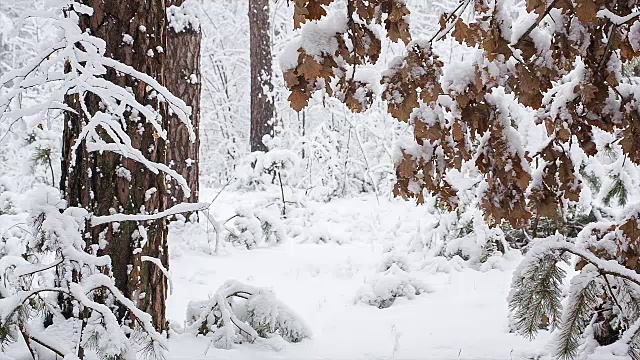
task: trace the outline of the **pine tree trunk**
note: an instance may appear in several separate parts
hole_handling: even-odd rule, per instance
[[[124,158],[113,153],[88,153],[83,145],[79,146],[72,161],[71,148],[77,140],[86,119],[80,110],[80,99],[78,95],[66,97],[67,105],[78,110],[78,114],[67,113],[64,131],[61,187],[70,206],[82,206],[94,215],[107,215],[114,212],[126,214],[160,211],[166,209],[167,187],[164,174],[154,174],[136,161]],[[167,232],[166,219],[153,221],[112,223],[108,225],[92,227],[88,224],[87,243],[99,245],[98,253],[111,256],[112,271],[117,287],[143,310],[152,315],[154,326],[161,331],[165,326],[165,301],[167,290],[167,281],[160,269],[151,262],[141,262],[141,255],[159,258],[168,267]],[[168,75],[173,69],[168,66],[164,51],[167,47],[167,31],[164,0],[84,0],[85,4],[93,8],[93,15],[80,17],[81,28],[104,40],[106,45],[106,55],[153,77],[161,84],[167,84]],[[126,118],[126,130],[132,141],[132,145],[141,151],[152,162],[167,163],[167,143],[159,138],[150,124],[134,113]],[[104,78],[124,88],[130,88],[139,103],[151,106],[162,116],[165,129],[169,118],[166,103],[157,101],[144,83],[110,70]],[[91,115],[100,109],[100,100],[94,96],[85,96],[84,100]],[[132,316],[121,310],[120,317]]]
[[[177,31],[170,26],[168,30],[167,46],[165,50],[167,67],[170,71],[166,72],[167,87],[173,94],[181,99],[193,109],[191,119],[196,137],[194,142],[190,142],[188,132],[185,126],[175,115],[169,117],[168,138],[170,142],[168,149],[168,157],[170,166],[185,178],[191,190],[190,198],[185,198],[180,187],[173,181],[169,182],[170,188],[168,192],[167,207],[182,202],[197,202],[199,187],[199,148],[200,140],[199,136],[201,79],[200,70],[200,52],[201,34],[200,29],[194,29],[190,27]],[[167,0],[167,6],[181,6],[185,0]]]
[[[251,151],[266,151],[267,149],[262,140],[264,135],[271,135],[273,132],[273,125],[274,107],[271,93],[273,89],[272,80],[272,63],[269,18],[269,0],[249,0],[250,46],[251,80],[251,120],[250,139]]]

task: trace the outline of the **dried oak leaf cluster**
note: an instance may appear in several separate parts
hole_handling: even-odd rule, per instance
[[[436,196],[443,206],[453,210],[457,205],[457,190],[446,179],[447,172],[471,161],[484,176],[481,204],[487,222],[494,226],[506,221],[517,228],[541,217],[556,218],[561,216],[564,202],[578,200],[581,189],[580,178],[568,152],[575,143],[589,156],[598,152],[593,139],[593,128],[616,134],[625,156],[640,165],[640,117],[637,106],[640,95],[638,87],[621,78],[623,64],[640,55],[640,8],[637,0],[526,0],[526,10],[519,13],[496,0],[463,0],[453,12],[442,15],[441,30],[428,42],[411,41],[407,20],[408,10],[402,0],[348,0],[345,26],[335,33],[334,51],[312,56],[300,46],[297,66],[285,71],[286,84],[292,92],[290,100],[295,110],[303,109],[314,91],[322,89],[342,100],[354,111],[365,110],[373,98],[370,85],[353,82],[353,69],[357,64],[376,63],[381,41],[370,28],[371,23],[384,26],[387,38],[408,44],[406,55],[393,61],[382,77],[382,99],[387,102],[389,114],[401,121],[411,121],[414,129],[415,146],[405,148],[397,169],[396,195],[423,201],[423,190]],[[471,49],[481,49],[482,55],[468,68],[473,74],[463,88],[445,83],[442,78],[448,66],[464,66],[460,64],[444,64],[432,50],[432,45],[448,36]],[[547,129],[548,141],[534,154],[524,153],[512,123],[516,122],[508,102],[536,110],[536,121]],[[319,20],[302,27],[316,26],[327,19],[326,7],[332,0],[295,0],[296,27],[309,20]]]
[[[315,91],[324,89],[329,96],[333,96],[344,102],[352,111],[361,112],[370,106],[374,97],[372,84],[356,79],[354,70],[348,71],[349,66],[368,64],[375,64],[378,60],[381,49],[381,40],[373,26],[375,24],[383,26],[388,37],[395,41],[403,41],[406,45],[410,41],[407,17],[409,11],[401,0],[357,0],[348,2],[346,18],[309,24],[303,29],[303,42],[297,50],[297,65],[284,71],[285,84],[291,91],[289,98],[292,107],[298,111],[304,108]],[[311,20],[319,20],[327,15],[326,8],[334,0],[293,0],[294,10],[294,27],[299,28],[302,24]]]

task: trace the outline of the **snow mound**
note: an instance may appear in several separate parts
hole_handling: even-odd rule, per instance
[[[323,244],[334,243],[341,245],[345,243],[344,237],[334,231],[328,230],[331,224],[327,222],[323,222],[315,225],[311,227],[308,231],[305,231],[297,237],[299,243],[316,244],[325,243]]]
[[[403,270],[394,262],[389,269],[381,273],[377,274],[362,288],[358,292],[356,296],[356,302],[360,302],[383,309],[391,306],[398,297],[405,297],[411,299],[418,295],[425,293],[433,292],[432,288],[418,280],[411,277],[407,272]]]

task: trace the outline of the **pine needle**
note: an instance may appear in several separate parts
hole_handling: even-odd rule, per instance
[[[583,268],[581,272],[572,279],[569,291],[568,301],[567,301],[555,343],[555,351],[557,359],[566,360],[573,359],[577,355],[583,334],[591,318],[594,309],[601,300],[603,288],[599,280],[599,273],[595,267],[589,264]]]
[[[513,322],[514,330],[527,338],[534,338],[543,323],[545,315],[554,328],[560,317],[561,307],[561,284],[566,272],[556,265],[562,259],[553,252],[539,254],[522,264],[514,276],[512,291],[509,297],[509,307]]]

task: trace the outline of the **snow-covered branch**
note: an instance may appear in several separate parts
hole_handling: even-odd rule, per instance
[[[106,223],[126,221],[142,221],[155,220],[182,213],[200,211],[209,208],[210,203],[182,203],[175,205],[168,209],[163,211],[151,214],[117,214],[101,216],[93,216],[91,219],[91,225],[96,226],[101,225]]]

